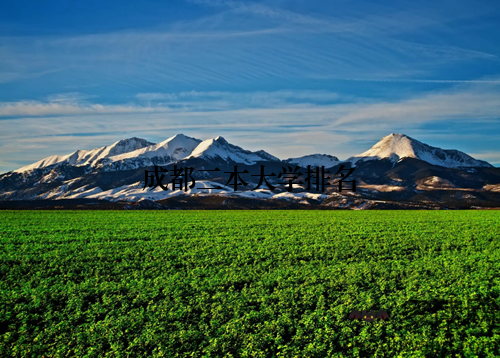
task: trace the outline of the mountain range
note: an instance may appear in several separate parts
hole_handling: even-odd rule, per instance
[[[403,134],[393,133],[384,137],[369,150],[344,160],[329,154],[312,154],[296,158],[280,159],[263,150],[253,152],[230,143],[221,136],[203,141],[179,133],[157,144],[135,137],[118,141],[110,145],[90,150],[78,150],[71,154],[51,156],[13,171],[0,175],[0,208],[66,207],[153,208],[346,208],[354,209],[385,208],[487,208],[500,207],[500,169],[457,150],[447,150],[430,146]],[[195,187],[166,190],[159,188],[145,189],[145,170],[152,171],[156,164],[172,172],[174,168],[193,167],[192,177],[196,182]],[[307,187],[306,172],[308,164],[312,167],[324,167],[331,179],[342,168],[354,168],[350,178],[356,181],[357,189],[339,191],[337,175],[335,184],[319,191]],[[287,191],[284,179],[278,175],[282,170],[298,166],[300,172],[291,192]],[[229,180],[236,164],[240,172],[247,171],[239,181],[240,189],[236,191],[231,186]],[[267,183],[275,188],[272,192],[265,184],[256,189],[260,181],[261,165],[265,168]],[[209,171],[219,167],[218,173]]]

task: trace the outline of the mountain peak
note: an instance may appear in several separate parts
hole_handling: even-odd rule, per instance
[[[139,148],[135,150],[119,155],[114,156],[109,158],[109,162],[113,163],[111,167],[115,170],[119,169],[122,170],[125,168],[130,169],[134,169],[140,166],[149,166],[158,163],[165,164],[182,159],[189,155],[192,151],[202,140],[186,136],[183,134],[177,134],[159,143]]]
[[[201,140],[191,137],[185,135],[181,133],[179,133],[161,142],[161,146],[164,146],[170,144],[175,144],[173,145],[181,144],[186,142],[190,142],[194,141],[201,144]]]
[[[397,138],[408,137],[407,135],[400,133],[396,133],[394,132],[385,137],[393,137]]]
[[[227,142],[222,136],[218,136],[215,138],[206,140],[202,142],[196,147],[188,158],[200,158],[209,159],[220,158],[224,160],[230,160],[237,163],[250,164],[254,164],[259,161],[267,161],[272,160],[279,161],[279,159],[263,151],[254,152],[246,150],[240,147]]]
[[[190,137],[189,137],[181,133],[179,133],[169,138],[170,139],[183,139],[192,138]]]
[[[387,158],[397,156],[397,160],[402,157],[409,157],[418,158],[414,150],[423,145],[422,143],[404,134],[396,133],[392,133],[384,137],[369,150],[359,155],[362,157],[372,157]]]
[[[399,133],[392,133],[388,135],[383,137],[379,142],[386,141],[398,141],[406,139],[411,140],[416,140],[410,137],[405,134]]]
[[[141,141],[145,141],[146,140],[138,137],[133,136],[135,137],[126,138],[121,140],[115,143],[126,143],[134,141],[141,142]]]
[[[129,138],[123,139],[114,143],[108,147],[110,149],[106,156],[112,156],[121,154],[129,152],[155,144],[144,139],[136,137]]]
[[[136,137],[131,138],[123,139],[116,142],[111,145],[97,148],[90,150],[77,150],[71,154],[63,155],[54,155],[43,159],[35,163],[25,166],[14,171],[19,173],[26,172],[36,169],[43,168],[55,165],[64,165],[64,164],[77,166],[90,165],[100,160],[132,151],[155,144],[144,139]]]
[[[218,137],[214,138],[214,142],[215,141],[223,145],[225,145],[230,144],[221,136],[216,136]]]
[[[423,143],[404,134],[396,133],[391,133],[383,138],[367,151],[346,160],[355,163],[360,160],[389,159],[395,163],[403,158],[414,158],[422,160],[432,164],[451,168],[466,167],[493,167],[488,162],[475,159],[468,155],[457,150],[447,150],[431,146]]]
[[[337,165],[339,163],[339,159],[335,156],[330,155],[326,154],[313,154],[295,158],[291,158],[284,160],[284,162],[306,167],[310,165],[314,167],[319,167],[324,166],[327,168]]]

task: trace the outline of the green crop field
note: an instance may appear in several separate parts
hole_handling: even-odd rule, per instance
[[[2,211],[0,217],[0,357],[399,357],[500,357],[500,211]],[[347,318],[351,310],[385,309],[391,318],[369,322]]]

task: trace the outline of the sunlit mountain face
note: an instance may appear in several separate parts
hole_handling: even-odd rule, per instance
[[[296,158],[280,159],[262,150],[253,152],[230,143],[221,136],[212,139],[202,140],[178,134],[159,143],[154,143],[135,137],[118,141],[111,145],[90,150],[80,150],[67,155],[52,156],[0,176],[0,200],[5,201],[29,200],[33,203],[43,200],[56,200],[62,203],[72,200],[90,200],[99,203],[137,203],[154,202],[163,207],[169,202],[178,205],[179,199],[193,203],[192,208],[221,205],[226,200],[240,200],[240,207],[266,205],[271,200],[280,207],[286,206],[364,209],[380,207],[395,208],[444,208],[491,207],[500,206],[500,169],[457,150],[446,150],[430,146],[403,134],[393,133],[384,137],[369,150],[344,160],[330,154],[311,154]],[[166,178],[162,186],[151,185],[155,166],[169,173],[177,173],[184,168],[191,168],[189,184],[173,186]],[[344,185],[344,190],[340,190],[337,180],[352,167],[349,181],[356,181],[356,188]],[[331,179],[329,185],[320,188],[315,179],[307,179],[307,170],[318,175],[321,169],[322,177]],[[296,180],[290,187],[283,179],[287,170],[296,173]],[[237,181],[232,174],[236,169],[240,176]],[[227,199],[218,202],[216,197]]]

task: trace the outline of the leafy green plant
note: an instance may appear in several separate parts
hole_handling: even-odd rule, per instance
[[[500,213],[495,211],[83,211],[1,211],[0,219],[0,357],[347,357],[446,356],[463,357],[500,355]],[[384,309],[390,313],[390,320],[369,322],[348,320],[349,312],[356,310]]]

